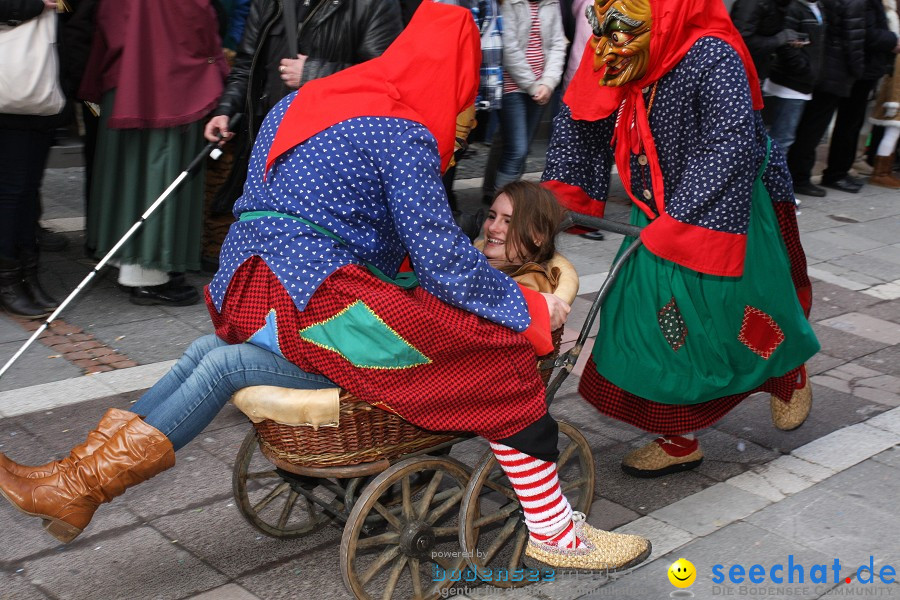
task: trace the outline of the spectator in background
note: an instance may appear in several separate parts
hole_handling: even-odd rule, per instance
[[[566,41],[562,28],[561,14],[557,0],[505,0],[501,5],[503,24],[503,53],[504,85],[503,106],[501,112],[501,130],[504,148],[494,185],[497,190],[521,176],[530,145],[554,89],[559,83],[564,69]]]
[[[815,150],[836,109],[837,114],[829,148],[827,166],[822,175],[822,186],[856,194],[863,185],[862,181],[850,175],[849,171],[855,158],[858,139],[865,117],[869,97],[882,76],[890,70],[891,54],[900,51],[897,35],[888,28],[886,15],[880,0],[830,0],[831,7],[838,13],[838,19],[845,17],[843,23],[832,29],[829,13],[826,9],[827,32],[826,39],[831,38],[836,45],[853,43],[855,47],[847,52],[841,47],[837,57],[833,56],[831,44],[826,48],[826,62],[822,88],[841,91],[839,95],[830,91],[816,92],[797,128],[804,138],[799,148],[800,134],[788,156],[796,192],[817,196],[825,196],[825,190],[808,182],[815,159]],[[853,77],[838,78],[843,72],[841,68],[847,60],[853,60]]]
[[[593,0],[561,0],[563,24],[566,37],[571,41],[562,82],[562,94],[564,92],[579,66],[586,45],[591,36],[592,31],[587,14],[593,4]]]
[[[216,14],[209,0],[169,0],[153,2],[138,0],[100,0],[96,8],[96,33],[80,91],[80,97],[102,105],[87,225],[87,243],[99,257],[106,254],[203,147],[203,122],[221,94],[227,69],[220,42]],[[188,179],[144,225],[137,235],[118,251],[119,284],[130,289],[130,299],[134,304],[182,306],[200,301],[198,290],[185,284],[180,272],[199,269],[202,222],[203,175]]]
[[[796,129],[802,115],[805,104],[812,99],[812,93],[823,63],[825,27],[822,11],[816,1],[792,0],[786,8],[784,23],[788,30],[799,33],[802,38],[783,45],[777,48],[768,78],[763,84],[763,92],[766,104],[763,115],[771,137],[776,141],[782,152],[787,153],[794,140]]]
[[[900,189],[900,180],[893,175],[894,155],[900,135],[900,79],[900,54],[894,58],[892,74],[882,80],[876,103],[875,112],[870,120],[872,124],[883,129],[880,138],[876,143],[873,129],[872,143],[874,147],[874,170],[869,181],[871,184],[894,189]],[[900,18],[895,0],[885,0],[884,4],[888,24],[892,32],[896,33],[900,32]]]
[[[799,41],[797,32],[786,27],[784,21],[787,8],[793,0],[736,0],[732,6],[730,16],[750,52],[760,83],[769,76],[769,69],[776,50],[792,42]]]
[[[223,94],[205,130],[206,139],[215,142],[220,134],[228,141],[235,133],[228,129],[229,117],[242,112],[246,115],[238,130],[237,150],[229,176],[211,203],[211,213],[230,214],[234,201],[242,194],[252,144],[264,116],[279,100],[308,81],[326,76],[380,55],[403,29],[399,0],[251,0],[242,38]],[[285,30],[297,30],[298,57],[290,57]],[[293,2],[297,25],[285,24],[284,2]],[[214,270],[218,263],[218,256],[208,255],[204,257],[204,266]]]
[[[223,46],[228,50],[235,51],[238,44],[241,40],[250,9],[250,0],[216,0],[216,3],[224,14],[220,18],[220,30],[224,32],[222,36]]]
[[[812,183],[810,179],[816,159],[816,149],[825,133],[836,110],[846,113],[853,110],[850,105],[855,82],[864,75],[866,60],[866,47],[868,43],[866,28],[867,0],[822,0],[819,5],[824,8],[826,28],[825,33],[825,54],[821,75],[814,89],[812,99],[805,105],[803,114],[797,127],[795,140],[788,153],[788,165],[790,169],[795,194],[822,197],[826,195],[825,189]],[[854,100],[861,104],[864,112],[867,98]],[[849,179],[846,185],[855,188],[855,184]],[[839,113],[838,121],[846,122],[846,118],[842,119]],[[856,142],[852,144],[855,153]],[[836,148],[833,142],[831,148]]]
[[[53,94],[54,103],[59,108],[52,114],[46,114],[45,106],[24,107],[26,100],[9,104],[11,113],[0,112],[0,306],[11,314],[33,319],[45,316],[59,304],[42,289],[38,279],[38,244],[36,234],[39,212],[39,191],[52,140],[52,131],[66,121],[65,102],[59,80],[58,59],[47,57],[58,69],[47,76],[56,78],[56,89]],[[25,23],[35,24],[34,19],[45,19],[52,23],[52,31],[57,32],[57,19],[45,14],[56,9],[56,0],[0,0],[0,25],[8,31]],[[34,66],[40,69],[42,56],[35,52]],[[10,88],[3,90],[5,98],[16,90]]]

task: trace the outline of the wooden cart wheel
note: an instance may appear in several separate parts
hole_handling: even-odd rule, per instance
[[[300,477],[277,468],[268,461],[259,449],[259,443],[255,429],[251,429],[243,442],[236,458],[232,479],[234,499],[241,514],[258,531],[277,538],[297,538],[309,534],[330,520],[325,510],[298,491],[302,489],[313,492],[337,512],[342,512],[343,507],[339,499],[331,492],[322,487],[316,487],[316,479]]]
[[[345,587],[360,600],[400,598],[422,600],[439,598],[441,591],[453,586],[449,572],[466,567],[458,545],[459,531],[459,507],[468,479],[467,469],[453,458],[413,457],[396,463],[375,478],[365,489],[351,511],[341,540],[341,568]],[[384,524],[379,528],[370,528],[372,514],[378,514]],[[385,505],[385,499],[393,499],[399,487],[401,496],[400,502],[392,506]],[[428,478],[428,485],[413,489],[423,476]]]
[[[522,560],[526,548],[528,533],[517,497],[492,452],[488,450],[476,466],[466,490],[461,507],[460,542],[464,556],[472,569],[485,582],[496,587],[520,587],[532,583],[526,578],[522,581],[509,581],[511,572],[525,568]],[[559,422],[559,458],[557,462],[561,488],[575,510],[588,514],[593,500],[595,480],[594,462],[589,443],[576,428],[564,422]]]

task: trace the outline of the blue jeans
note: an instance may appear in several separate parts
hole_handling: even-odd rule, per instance
[[[213,419],[236,391],[248,386],[265,385],[302,389],[319,389],[337,386],[323,376],[306,372],[281,356],[249,343],[230,345],[214,335],[207,335],[195,340],[169,372],[152,387],[132,406],[131,411],[144,417],[144,421],[166,435],[177,451],[199,434]]]
[[[495,189],[519,179],[524,171],[525,161],[531,144],[546,107],[538,104],[526,93],[515,92],[504,94],[502,106],[500,113],[501,131],[503,138],[503,151],[495,182]]]
[[[797,128],[802,116],[807,101],[800,99],[789,99],[766,95],[765,100],[767,106],[766,119],[770,137],[775,141],[783,153],[787,155],[789,149],[796,137]]]

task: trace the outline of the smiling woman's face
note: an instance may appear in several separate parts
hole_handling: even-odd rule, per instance
[[[641,78],[646,73],[649,60],[651,21],[650,0],[595,0],[593,8],[599,27],[599,35],[592,36],[590,42],[594,49],[594,71],[605,68],[601,85],[616,87]]]
[[[483,226],[483,235],[485,239],[485,244],[483,252],[487,258],[507,260],[513,263],[524,262],[522,249],[518,247],[511,247],[507,245],[510,223],[513,212],[513,205],[508,195],[502,192],[494,201],[489,211],[488,216]]]

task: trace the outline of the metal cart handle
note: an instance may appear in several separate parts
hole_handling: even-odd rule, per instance
[[[621,234],[635,238],[617,260],[613,262],[605,279],[593,301],[579,335],[574,346],[553,361],[552,367],[563,367],[552,380],[546,391],[546,400],[548,407],[562,383],[573,369],[576,363],[597,315],[624,263],[642,244],[640,237],[641,227],[578,214],[568,216],[572,224]],[[552,365],[543,365],[539,368],[548,368]]]

